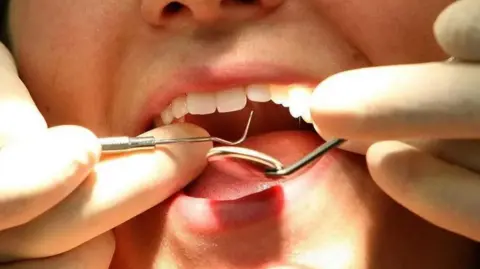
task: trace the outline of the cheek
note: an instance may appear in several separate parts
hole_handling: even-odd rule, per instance
[[[105,122],[107,115],[107,103],[112,97],[112,79],[116,71],[116,63],[119,59],[120,42],[115,42],[123,24],[118,19],[126,17],[119,12],[133,9],[127,5],[133,1],[122,0],[123,5],[114,5],[113,1],[106,0],[100,2],[93,0],[76,1],[72,0],[51,0],[47,1],[29,0],[23,1],[12,1],[10,21],[12,36],[12,46],[21,76],[38,106],[50,125],[67,124],[79,124],[93,129],[100,128],[100,122]]]
[[[433,35],[433,24],[436,18],[445,7],[454,2],[454,0],[426,0],[422,1],[412,0],[347,0],[343,1],[329,0],[315,0],[320,12],[337,26],[344,35],[348,39],[367,55],[374,65],[380,65],[437,60],[446,57],[437,44]]]

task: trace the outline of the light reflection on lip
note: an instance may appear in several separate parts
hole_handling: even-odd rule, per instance
[[[315,164],[305,172],[285,181],[280,185],[276,185],[263,191],[246,196],[238,199],[227,201],[222,201],[200,198],[196,198],[189,196],[184,193],[180,193],[172,198],[172,213],[176,223],[182,226],[181,229],[197,235],[212,235],[230,230],[238,229],[264,220],[273,219],[281,219],[286,212],[315,186],[319,184],[324,184],[325,176],[335,159],[341,158],[343,153],[339,150],[332,150]]]
[[[150,125],[154,117],[158,116],[161,111],[176,97],[182,94],[190,92],[201,92],[214,91],[232,88],[236,86],[242,86],[254,84],[291,84],[295,83],[316,86],[324,77],[316,76],[318,77],[309,76],[287,68],[268,64],[253,63],[251,64],[244,64],[227,66],[215,68],[203,67],[199,67],[187,68],[181,72],[174,74],[168,82],[148,94],[144,102],[145,105],[140,107],[141,111],[137,112],[138,125],[135,129],[135,133],[139,134],[145,131]]]

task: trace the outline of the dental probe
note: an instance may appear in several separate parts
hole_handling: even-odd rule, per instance
[[[333,139],[326,142],[310,153],[301,159],[294,163],[282,169],[275,169],[269,168],[264,172],[268,176],[279,177],[286,176],[290,175],[296,172],[302,168],[310,164],[331,150],[337,147],[347,141],[344,139]]]
[[[253,110],[250,115],[243,134],[241,138],[236,141],[230,141],[220,138],[211,136],[209,137],[174,138],[170,139],[158,139],[153,136],[139,137],[126,137],[128,136],[99,138],[102,149],[102,153],[115,153],[136,151],[143,150],[151,150],[155,149],[157,145],[161,145],[183,143],[215,142],[229,146],[235,146],[245,141],[249,131],[253,114]]]
[[[279,170],[284,168],[282,163],[273,157],[261,152],[256,151],[251,149],[238,147],[229,147],[226,146],[222,147],[217,147],[213,148],[208,152],[207,157],[210,160],[230,158],[242,159],[256,164],[264,166],[270,169]]]

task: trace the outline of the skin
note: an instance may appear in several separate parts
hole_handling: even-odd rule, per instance
[[[181,71],[183,66],[199,63],[225,64],[243,59],[255,59],[288,66],[314,77],[324,77],[343,70],[372,65],[387,65],[441,60],[447,57],[436,44],[432,32],[432,25],[436,17],[452,0],[333,1],[329,0],[271,1],[271,5],[281,5],[272,12],[253,19],[250,15],[251,10],[244,11],[237,5],[219,8],[212,2],[184,1],[193,12],[167,18],[152,16],[162,7],[163,1],[25,0],[12,2],[10,10],[10,26],[12,49],[20,75],[36,104],[50,126],[73,124],[86,127],[99,136],[118,135],[138,135],[132,125],[137,119],[130,111],[138,111],[143,105],[143,99],[155,86],[164,84],[171,75]],[[270,220],[242,231],[236,231],[220,236],[200,236],[173,225],[175,217],[168,214],[165,203],[158,205],[114,229],[116,251],[110,268],[169,268],[263,268],[267,266],[294,266],[300,268],[470,268],[477,254],[473,242],[429,224],[391,200],[371,180],[362,157],[351,154],[334,164],[327,177],[334,178],[311,190],[280,220]],[[211,23],[225,20],[220,29]],[[317,205],[307,212],[303,206]],[[200,27],[202,32],[192,32]],[[265,238],[258,244],[258,237]]]

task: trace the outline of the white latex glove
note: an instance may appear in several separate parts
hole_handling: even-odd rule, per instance
[[[435,25],[435,33],[438,41],[445,51],[459,61],[360,69],[339,74],[326,80],[315,91],[312,112],[313,119],[321,135],[326,138],[337,137],[352,140],[344,147],[353,151],[366,154],[369,169],[372,177],[381,188],[396,201],[420,216],[439,226],[480,242],[480,55],[480,0],[462,0],[451,5],[439,17]],[[367,141],[383,141],[374,143]]]

